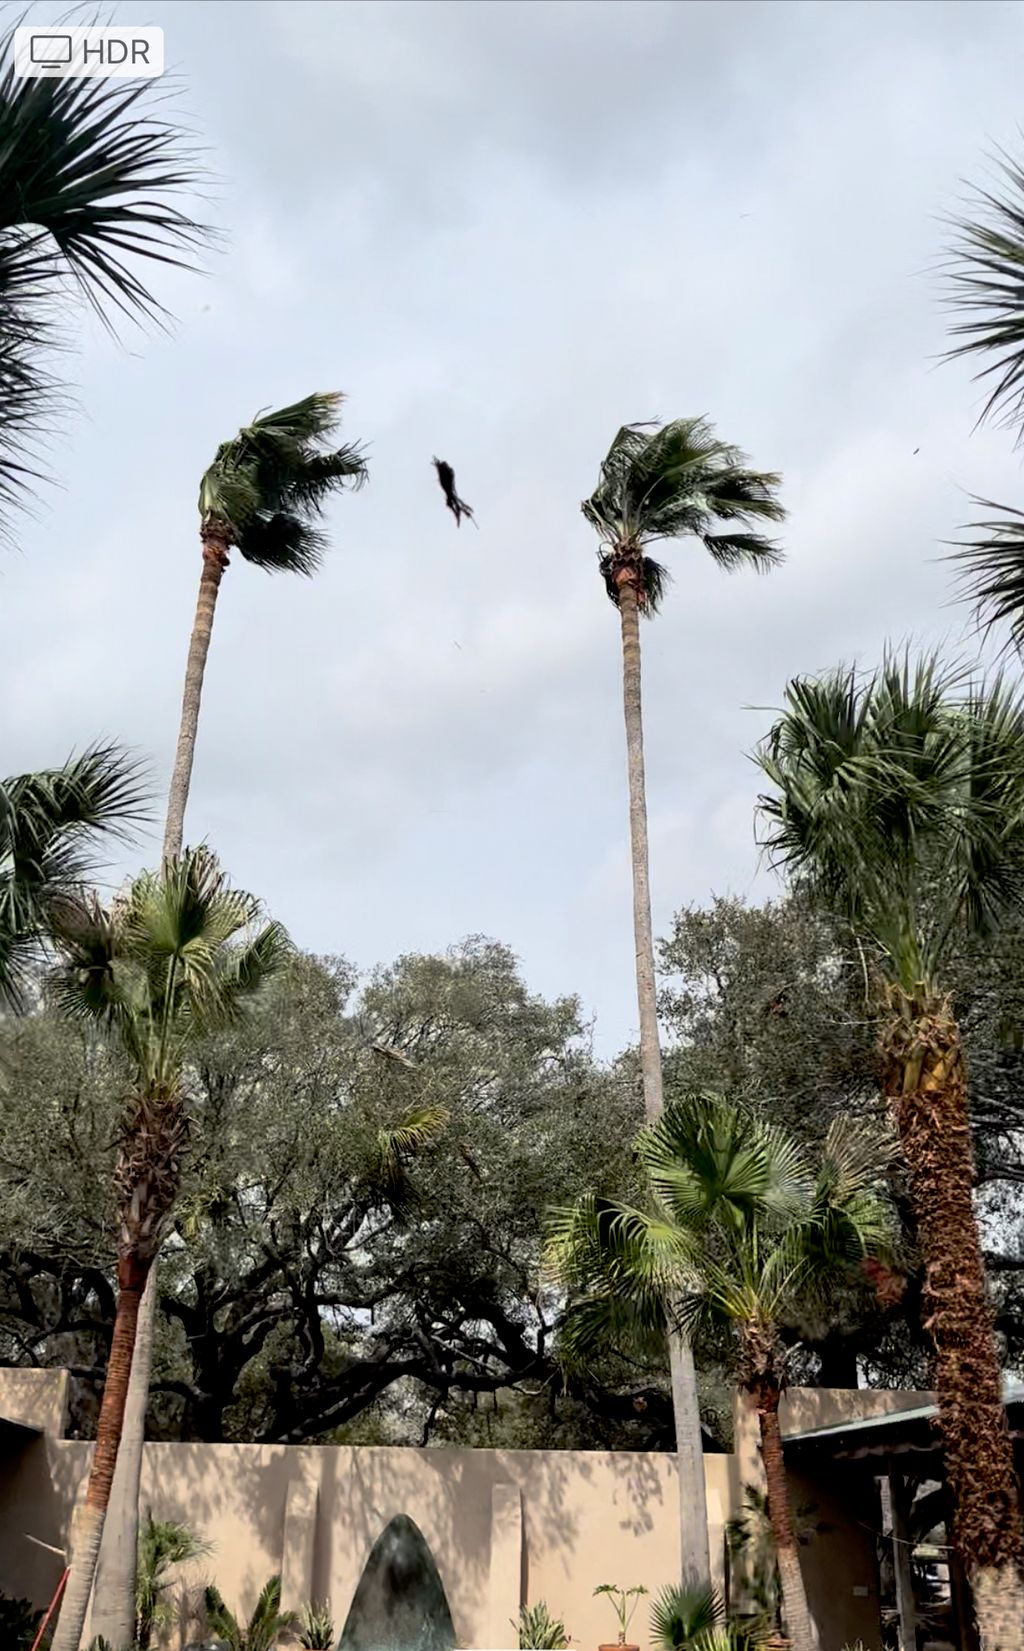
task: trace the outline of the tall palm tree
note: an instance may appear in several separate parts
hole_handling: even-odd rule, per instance
[[[785,513],[777,498],[779,476],[750,470],[741,451],[721,441],[705,419],[695,418],[622,427],[601,466],[597,489],[580,507],[600,538],[599,569],[608,594],[620,613],[631,843],[634,932],[641,1064],[646,1121],[658,1118],[663,1102],[651,912],[642,705],[639,615],[656,616],[669,580],[667,570],[648,553],[659,542],[691,538],[699,542],[725,572],[748,565],[764,572],[781,561],[781,550],[756,530],[756,523],[781,521]],[[682,1579],[686,1585],[710,1585],[705,1486],[698,1393],[692,1351],[674,1334],[669,1347],[679,1480]]]
[[[58,303],[75,286],[109,327],[122,318],[159,319],[163,312],[138,270],[139,262],[186,263],[206,236],[201,226],[173,204],[174,197],[194,189],[204,176],[185,132],[167,121],[156,108],[166,102],[166,90],[152,81],[18,79],[14,73],[13,30],[7,29],[0,40],[5,66],[0,74],[0,532],[5,530],[10,509],[24,498],[37,474],[36,438],[47,429],[62,400],[61,387],[43,363],[49,348],[61,342]]]
[[[974,688],[927,657],[916,664],[890,656],[874,676],[843,668],[820,680],[796,679],[787,688],[785,708],[757,755],[773,790],[760,803],[771,856],[816,891],[870,951],[886,1092],[901,1139],[918,1239],[925,1266],[925,1294],[947,1474],[955,1504],[953,1538],[970,1576],[984,1651],[1019,1651],[1024,1642],[1024,1533],[982,1258],[972,1201],[974,1175],[962,1036],[950,1003],[947,970],[952,952],[967,932],[990,932],[1022,903],[1024,860],[1024,696],[999,682]]]
[[[95,868],[94,841],[103,834],[122,836],[144,816],[144,793],[139,765],[116,746],[96,746],[71,759],[62,768],[19,775],[0,782],[0,999],[18,1005],[51,923],[61,908],[76,896]]]
[[[323,445],[339,425],[340,393],[315,393],[292,405],[257,417],[230,441],[222,443],[201,481],[199,499],[202,568],[195,616],[187,660],[179,736],[169,792],[164,845],[165,857],[181,852],[184,816],[191,780],[203,682],[219,588],[233,545],[245,560],[269,572],[313,573],[320,564],[326,541],[316,522],[329,497],[347,484],[362,485],[368,472],[360,449],[353,444],[330,450]]]
[[[565,1318],[560,1345],[568,1362],[585,1360],[611,1337],[658,1337],[675,1318],[691,1338],[706,1333],[731,1343],[738,1378],[756,1412],[787,1630],[793,1651],[814,1651],[815,1641],[805,1593],[783,1458],[778,1406],[785,1382],[785,1355],[780,1330],[796,1323],[860,1260],[889,1246],[890,1222],[882,1185],[889,1155],[882,1143],[844,1118],[833,1123],[813,1168],[790,1138],[718,1096],[697,1095],[669,1106],[656,1124],[641,1133],[635,1147],[650,1190],[650,1206],[639,1209],[589,1197],[553,1218],[550,1255],[556,1276],[584,1293]]]
[[[188,1130],[182,1075],[185,1058],[198,1037],[242,1015],[247,1000],[281,967],[290,950],[283,930],[274,922],[257,929],[259,907],[253,896],[230,888],[210,851],[201,848],[164,863],[161,874],[143,874],[106,910],[95,900],[66,906],[54,933],[59,956],[51,984],[56,1002],[67,1015],[93,1021],[103,1029],[123,1058],[131,1082],[114,1177],[118,1214],[116,1315],[86,1494],[76,1527],[70,1576],[51,1651],[79,1651],[117,1455],[141,1296],[179,1189],[180,1161]]]
[[[311,575],[319,566],[326,544],[317,519],[330,496],[348,484],[360,486],[366,477],[366,464],[357,446],[325,447],[337,425],[342,396],[319,393],[278,411],[258,416],[233,439],[221,445],[201,481],[199,499],[202,570],[186,668],[179,736],[168,798],[163,853],[169,859],[181,853],[204,678],[220,584],[233,545],[245,560],[267,571]],[[157,1306],[158,1265],[154,1262],[141,1308],[119,1462],[99,1567],[93,1626],[113,1646],[128,1640],[133,1622],[141,1472]]]

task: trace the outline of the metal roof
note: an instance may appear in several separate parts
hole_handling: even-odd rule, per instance
[[[851,1419],[837,1424],[807,1429],[784,1435],[784,1446],[803,1446],[831,1440],[838,1444],[847,1439],[868,1434],[887,1435],[880,1440],[878,1448],[884,1450],[899,1448],[893,1435],[901,1428],[920,1433],[920,1424],[933,1422],[938,1416],[938,1404],[933,1401],[921,1406]],[[1008,1409],[1024,1405],[1024,1384],[1015,1379],[1004,1378],[1004,1403]],[[929,1439],[924,1448],[939,1449],[939,1441],[929,1430]],[[855,1454],[870,1454],[870,1447],[865,1440],[861,1451]]]

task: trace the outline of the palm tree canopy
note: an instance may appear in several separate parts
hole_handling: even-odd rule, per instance
[[[944,669],[933,655],[915,662],[891,654],[873,676],[844,667],[818,679],[797,678],[787,687],[785,708],[756,756],[773,789],[759,800],[767,848],[774,861],[814,888],[836,912],[877,945],[882,966],[910,1001],[934,985],[945,956],[965,930],[986,933],[1005,912],[1020,905],[1024,864],[1024,696],[1001,679],[965,687],[961,671]]]
[[[981,419],[995,417],[1018,430],[1018,440],[1024,435],[1024,168],[1002,153],[996,159],[1003,186],[974,191],[971,212],[953,221],[954,238],[950,250],[949,297],[952,309],[964,317],[951,328],[956,341],[951,356],[993,356],[977,373],[987,392]]]
[[[138,270],[140,261],[183,265],[209,233],[173,201],[197,186],[204,175],[185,133],[153,112],[167,93],[151,81],[129,82],[113,79],[19,79],[14,72],[13,31],[8,29],[0,42],[6,64],[0,76],[0,505],[11,505],[34,478],[25,446],[48,424],[60,401],[59,387],[40,362],[40,350],[57,341],[55,301],[70,278],[108,327],[118,316],[151,319],[164,313]]]
[[[326,540],[315,524],[331,494],[348,484],[358,487],[366,480],[367,468],[361,449],[355,444],[331,449],[326,444],[338,426],[342,396],[338,393],[315,393],[288,407],[258,416],[232,440],[222,444],[200,484],[199,509],[203,527],[215,526],[251,562],[267,570],[311,574],[321,562]]]
[[[748,565],[764,572],[783,560],[782,550],[757,529],[760,523],[783,521],[786,512],[776,496],[781,477],[774,473],[752,471],[740,450],[720,440],[708,420],[695,418],[624,426],[619,430],[602,464],[597,489],[580,507],[601,540],[600,565],[612,601],[618,602],[618,589],[613,576],[618,558],[639,562],[641,605],[650,615],[657,611],[664,594],[668,571],[645,551],[661,540],[697,537],[718,565],[727,571]]]
[[[76,897],[82,885],[96,869],[95,848],[101,836],[127,837],[131,827],[145,817],[145,790],[140,765],[116,746],[94,747],[69,760],[62,768],[21,775],[0,782],[0,998],[18,1003],[46,932],[59,906]]]
[[[72,1018],[91,1019],[107,1026],[117,1037],[132,1066],[138,1084],[147,1090],[175,1090],[184,1056],[198,1038],[238,1020],[250,998],[282,968],[292,951],[283,927],[273,922],[257,927],[261,907],[253,895],[231,888],[212,853],[202,846],[166,863],[161,873],[143,873],[107,909],[94,899],[69,903],[61,912],[54,931],[59,960],[49,980],[57,1005]]]
[[[757,1337],[775,1359],[774,1333],[781,1324],[799,1322],[860,1259],[889,1250],[892,1231],[882,1183],[892,1155],[889,1140],[844,1118],[834,1121],[813,1166],[787,1135],[720,1097],[698,1093],[668,1107],[657,1123],[639,1134],[635,1148],[650,1187],[650,1203],[644,1210],[587,1198],[551,1218],[548,1255],[552,1276],[575,1292],[562,1329],[559,1351],[567,1363],[587,1364],[596,1351],[617,1343],[648,1346],[672,1318],[690,1335],[732,1333],[742,1375],[749,1377]]]

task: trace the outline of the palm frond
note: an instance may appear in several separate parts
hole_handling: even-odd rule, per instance
[[[964,673],[928,654],[916,662],[907,655],[889,655],[873,677],[845,669],[818,680],[801,679],[788,685],[786,708],[757,752],[757,761],[775,789],[758,800],[764,845],[776,863],[812,882],[835,911],[877,942],[907,990],[913,992],[932,972],[960,927],[985,928],[999,911],[1019,903],[1024,825],[1020,732],[1024,725],[1024,702],[1004,689],[963,689]],[[929,889],[927,926],[921,919],[925,884]]]
[[[265,571],[296,573],[309,578],[321,567],[328,541],[324,534],[297,515],[276,511],[273,515],[258,514],[251,516],[239,533],[237,540],[238,549],[245,560]]]
[[[200,486],[199,509],[203,523],[215,523],[246,559],[267,570],[310,574],[319,566],[327,541],[313,524],[332,495],[346,486],[361,487],[368,473],[361,447],[352,443],[330,451],[322,445],[337,427],[343,398],[340,393],[315,393],[290,406],[258,416],[233,439],[221,445]]]
[[[210,231],[173,203],[199,186],[204,172],[184,131],[156,113],[167,92],[148,81],[19,79],[14,74],[13,29],[6,30],[0,43],[5,62],[0,80],[0,503],[20,501],[39,473],[30,453],[35,439],[49,428],[64,399],[44,363],[47,350],[59,341],[58,306],[70,279],[108,327],[125,316],[149,321],[165,313],[140,272],[142,262],[188,266]]]
[[[601,571],[613,602],[619,600],[613,574],[620,561],[646,559],[646,548],[657,541],[687,537],[698,538],[720,566],[728,569],[746,563],[764,570],[782,560],[781,548],[754,530],[760,521],[782,521],[785,513],[777,495],[781,479],[775,473],[751,471],[741,451],[719,440],[708,420],[699,418],[621,427],[602,463],[596,490],[581,506],[585,519],[594,527],[602,544]],[[663,593],[664,571],[652,562],[654,582],[647,611],[654,612]],[[734,524],[730,530],[716,531],[718,521]]]
[[[136,760],[116,746],[95,746],[71,759],[61,768],[17,776],[0,783],[0,997],[17,1003],[38,949],[62,902],[77,901],[80,889],[97,868],[98,841],[104,836],[127,839],[133,826],[148,816],[145,772]]]
[[[672,1585],[664,1588],[652,1603],[650,1617],[650,1635],[659,1651],[705,1651],[707,1636],[725,1624],[726,1616],[724,1601],[715,1589],[701,1586],[687,1587]]]
[[[947,294],[952,311],[964,317],[950,328],[955,340],[950,356],[994,356],[976,375],[987,392],[981,416],[1017,427],[1020,440],[1024,423],[1024,169],[1001,151],[996,158],[1003,180],[1003,189],[975,189],[969,214],[953,219]]]
[[[957,581],[958,596],[971,605],[976,621],[985,633],[1006,622],[1009,628],[1008,644],[1024,654],[1024,512],[975,497],[972,503],[1001,515],[967,524],[963,531],[973,536],[958,544],[949,559],[961,565]]]

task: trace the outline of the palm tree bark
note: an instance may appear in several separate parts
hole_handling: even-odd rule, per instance
[[[887,1031],[885,1079],[909,1172],[909,1186],[925,1267],[924,1294],[947,1476],[953,1503],[953,1542],[968,1571],[983,1651],[1024,1651],[1024,1536],[1018,1483],[1004,1405],[1001,1374],[973,1204],[974,1173],[963,1049],[959,1028],[945,1004],[934,1003],[898,1017]]]
[[[179,734],[169,791],[163,850],[164,860],[181,854],[185,813],[191,781],[204,677],[221,579],[228,564],[228,541],[223,533],[209,527],[202,529],[203,563],[195,614],[187,660]]]
[[[655,1122],[663,1110],[663,1085],[658,1020],[649,877],[649,860],[643,730],[640,631],[635,576],[624,569],[617,577],[623,660],[623,695],[627,751],[635,955],[644,1108],[647,1123]],[[692,1346],[680,1334],[669,1332],[669,1352],[679,1495],[681,1578],[684,1586],[711,1587],[711,1578],[706,1491],[698,1390]]]
[[[113,1647],[130,1644],[134,1634],[140,1487],[158,1294],[158,1260],[154,1260],[141,1308],[119,1456],[97,1571],[93,1626]],[[203,563],[187,660],[179,734],[168,799],[163,848],[164,861],[181,854],[204,678],[221,579],[228,564],[228,543],[225,535],[208,527],[202,531]]]
[[[790,1506],[778,1412],[780,1391],[777,1381],[756,1383],[753,1391],[758,1417],[768,1502],[768,1512],[775,1545],[787,1637],[793,1651],[816,1651],[815,1635],[809,1612]]]
[[[50,1651],[80,1651],[115,1469],[125,1409],[140,1304],[150,1264],[133,1254],[118,1261],[118,1297],[110,1352],[85,1500],[76,1522],[69,1579]]]
[[[93,1612],[90,1626],[93,1634],[114,1647],[131,1646],[135,1637],[140,1489],[157,1307],[157,1262],[154,1258],[141,1300],[120,1442],[95,1579]]]
[[[119,1455],[96,1576],[93,1627],[114,1647],[130,1644],[134,1636],[140,1488],[158,1295],[158,1259],[154,1259],[141,1307]],[[207,527],[202,530],[202,571],[187,659],[178,742],[169,790],[163,847],[164,861],[181,855],[185,815],[190,787],[203,685],[221,579],[229,561],[227,537]]]

